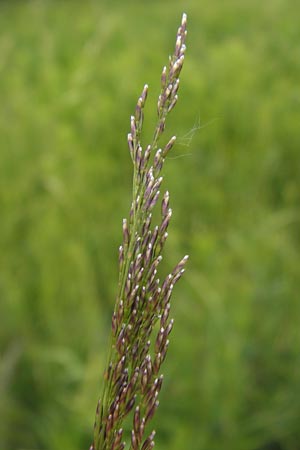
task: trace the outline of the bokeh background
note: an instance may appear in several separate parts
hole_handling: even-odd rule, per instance
[[[145,81],[150,85],[150,98],[146,109],[145,140],[152,134],[161,70],[173,48],[176,31],[183,11],[189,13],[188,55],[181,80],[180,101],[168,120],[167,137],[177,133],[178,143],[166,165],[164,187],[170,190],[174,214],[162,271],[168,271],[184,253],[190,253],[190,265],[173,298],[173,313],[176,325],[164,370],[165,383],[155,424],[157,431],[157,448],[164,450],[300,450],[300,430],[300,206],[300,5],[298,0],[255,0],[15,1],[0,1],[0,318],[0,450],[85,450],[91,441],[95,407],[100,390],[117,279],[117,249],[121,239],[121,219],[127,216],[130,202],[132,169],[126,143],[130,115]]]

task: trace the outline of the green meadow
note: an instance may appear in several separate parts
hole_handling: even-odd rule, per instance
[[[157,431],[156,448],[164,450],[300,450],[300,25],[300,3],[295,0],[211,0],[45,1],[0,1],[0,430],[0,450],[88,450],[91,442],[95,408],[101,390],[111,319],[118,281],[118,248],[122,239],[122,217],[127,217],[131,199],[132,167],[126,141],[130,116],[145,82],[149,84],[149,98],[145,112],[145,143],[152,135],[161,70],[172,50],[182,11],[188,14],[188,49],[179,92],[179,100],[167,123],[166,138],[176,133],[178,140],[164,168],[164,189],[169,189],[173,214],[161,274],[166,274],[185,253],[191,255],[187,270],[172,298],[175,324],[163,372],[165,379],[154,424]]]

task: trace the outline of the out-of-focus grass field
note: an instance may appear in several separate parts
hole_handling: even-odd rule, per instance
[[[95,408],[100,389],[117,280],[117,249],[121,239],[121,221],[128,213],[131,191],[131,164],[126,142],[130,115],[145,81],[150,85],[150,99],[146,110],[145,137],[151,135],[161,70],[173,48],[176,31],[183,10],[189,15],[188,49],[177,108],[171,113],[166,136],[178,134],[178,143],[166,166],[164,187],[170,190],[174,214],[163,269],[166,273],[185,252],[191,256],[185,279],[180,282],[172,301],[176,325],[164,369],[165,383],[156,419],[157,447],[162,450],[300,450],[300,123],[300,3],[295,0],[260,0],[112,1],[0,1],[0,271],[0,450],[84,450],[90,445]]]

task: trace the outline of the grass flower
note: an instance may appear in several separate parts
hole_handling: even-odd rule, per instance
[[[159,143],[165,129],[166,118],[178,100],[179,76],[184,62],[186,31],[186,17],[184,13],[177,33],[174,53],[169,59],[169,66],[163,68],[161,79],[161,92],[158,99],[157,108],[158,119],[154,132],[152,143],[143,148],[141,142],[145,102],[148,94],[148,88],[146,84],[136,104],[135,113],[131,117],[128,138],[128,146],[133,165],[133,197],[128,220],[123,218],[123,242],[119,249],[119,275],[118,290],[112,320],[111,340],[102,396],[98,402],[94,427],[94,440],[90,450],[121,450],[126,448],[124,425],[124,420],[131,416],[131,433],[128,444],[131,450],[149,450],[153,448],[155,431],[148,432],[148,425],[160,404],[158,398],[163,382],[161,368],[167,353],[169,342],[169,336],[173,327],[173,321],[170,317],[171,298],[174,286],[184,273],[184,269],[188,256],[184,257],[167,277],[161,282],[157,274],[158,267],[162,259],[162,252],[168,236],[168,228],[172,214],[169,204],[169,194],[167,190],[162,196],[161,205],[161,219],[158,225],[152,226],[152,211],[158,203],[163,179],[161,173],[166,157],[176,141],[175,135],[160,147]]]

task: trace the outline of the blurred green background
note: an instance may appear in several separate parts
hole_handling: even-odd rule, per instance
[[[299,1],[291,0],[82,1],[1,1],[0,6],[0,256],[0,450],[85,450],[91,441],[95,407],[100,390],[117,279],[117,249],[121,239],[121,219],[127,216],[130,202],[132,169],[126,143],[130,115],[145,81],[150,85],[150,99],[146,109],[145,140],[153,128],[161,69],[173,49],[176,32],[183,10],[189,15],[188,55],[181,80],[180,99],[167,125],[167,137],[177,133],[178,143],[166,165],[164,187],[170,190],[174,214],[163,270],[168,271],[185,252],[191,257],[186,277],[179,284],[172,301],[176,325],[164,369],[165,383],[155,424],[157,431],[157,448],[164,450],[300,450],[300,231],[300,52]]]

